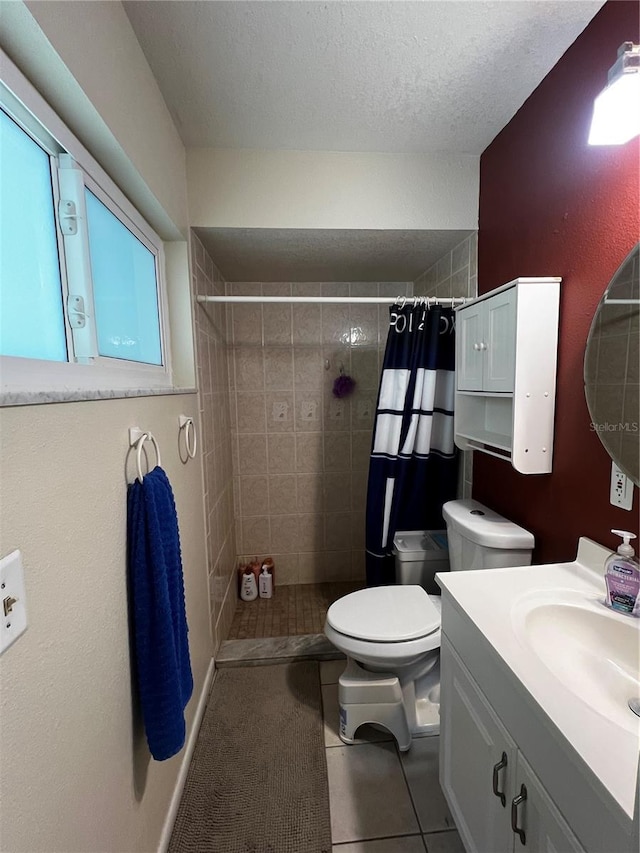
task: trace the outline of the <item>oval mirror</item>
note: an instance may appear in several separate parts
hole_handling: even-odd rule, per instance
[[[585,393],[592,427],[616,465],[638,485],[640,480],[639,323],[640,299],[640,242],[632,250],[612,278],[598,306],[591,327],[586,347],[584,369]]]

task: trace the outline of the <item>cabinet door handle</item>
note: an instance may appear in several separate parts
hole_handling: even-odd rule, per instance
[[[487,348],[487,344],[485,342],[481,342],[479,345],[479,349],[484,352]]]
[[[522,845],[526,845],[526,835],[524,829],[518,827],[518,808],[527,798],[527,790],[525,785],[521,783],[520,794],[513,798],[511,806],[511,827],[514,833],[518,835]]]
[[[502,807],[505,807],[506,803],[506,798],[505,793],[500,791],[498,787],[499,779],[499,772],[503,769],[507,767],[507,754],[503,751],[500,761],[493,766],[492,788],[493,794],[500,799]]]
[[[481,349],[481,344],[477,342],[475,343],[474,343],[473,347],[475,351],[480,351]]]

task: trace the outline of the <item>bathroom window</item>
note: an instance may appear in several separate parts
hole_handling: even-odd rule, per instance
[[[86,392],[151,390],[159,391],[172,386],[167,343],[167,316],[162,241],[71,132],[12,64],[5,62],[0,87],[0,386],[4,402],[20,401],[20,393],[44,394],[62,390],[75,400]]]

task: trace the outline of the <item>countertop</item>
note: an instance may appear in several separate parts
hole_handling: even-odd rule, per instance
[[[636,652],[640,661],[640,619],[604,609],[605,586],[602,565],[611,552],[586,538],[580,538],[576,561],[512,568],[439,573],[436,577],[445,597],[450,596],[453,604],[472,621],[565,740],[591,770],[628,817],[633,819],[640,748],[640,720],[629,711],[629,723],[621,725],[589,704],[587,689],[581,698],[563,683],[536,654],[521,630],[521,615],[533,598],[540,601],[573,601],[581,607],[592,609],[633,626],[637,633]]]

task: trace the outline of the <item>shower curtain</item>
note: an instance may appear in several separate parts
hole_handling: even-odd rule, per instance
[[[454,402],[455,314],[451,308],[405,305],[390,306],[390,324],[379,390],[369,470],[366,519],[366,569],[367,587],[394,583],[395,573],[392,553],[394,533],[398,530],[443,529],[442,504],[456,497],[458,455],[454,443],[453,412]]]

